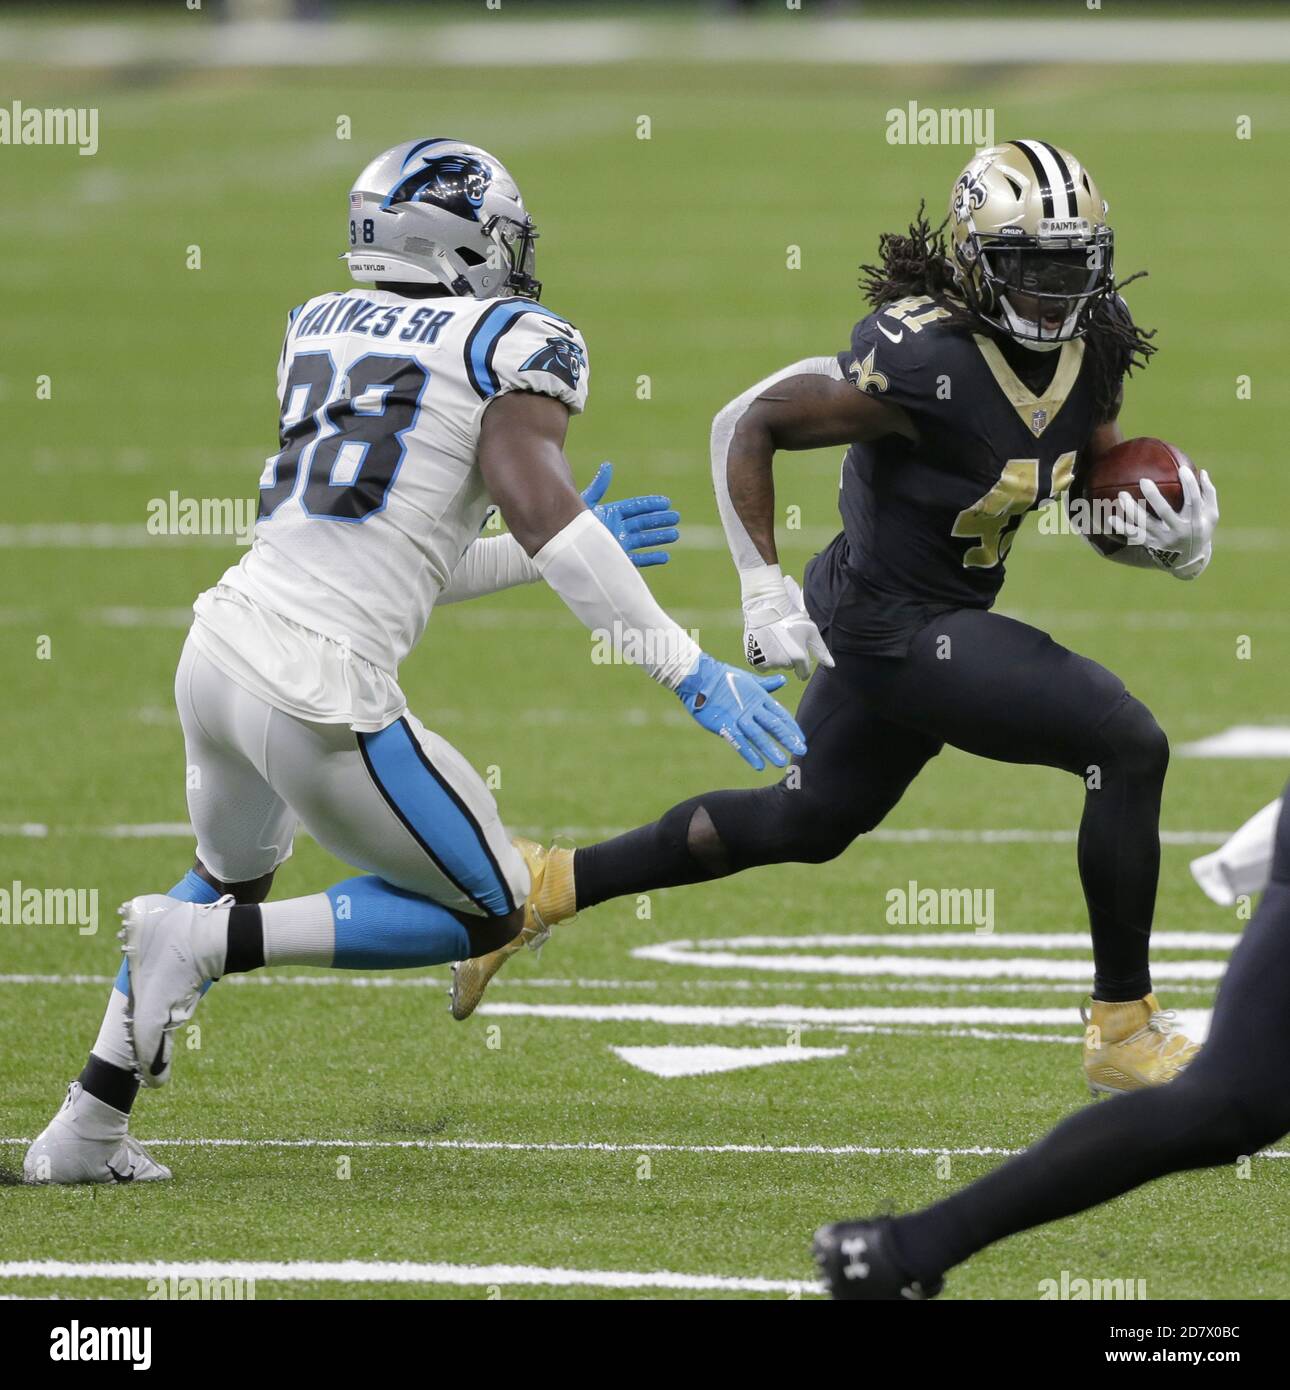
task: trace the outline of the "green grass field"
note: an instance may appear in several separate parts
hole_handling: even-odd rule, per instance
[[[238,554],[233,544],[152,542],[143,531],[151,497],[251,496],[277,427],[272,373],[288,308],[345,280],[338,262],[348,183],[372,152],[415,134],[460,134],[508,161],[540,223],[544,301],[577,321],[591,346],[592,403],[570,434],[578,478],[614,459],[619,490],[670,492],[691,531],[652,587],[716,655],[739,657],[738,592],[712,502],[705,440],[714,410],[781,364],[842,347],[860,310],[854,268],[926,198],[940,208],[966,150],[887,145],[885,111],[906,104],[994,107],[999,138],[1036,133],[1079,152],[1111,202],[1120,271],[1152,270],[1129,294],[1139,321],[1159,327],[1160,355],[1128,391],[1125,432],[1172,438],[1213,473],[1224,507],[1215,563],[1194,587],[1101,563],[1074,539],[1022,532],[1001,606],[1110,666],[1152,707],[1176,746],[1234,725],[1288,721],[1283,343],[1290,265],[1277,253],[1290,104],[1279,68],[967,70],[732,67],[61,73],[0,63],[5,101],[101,108],[102,152],[4,148],[0,240],[5,503],[0,529],[0,641],[4,655],[0,883],[98,889],[103,917],[96,936],[68,927],[0,926],[0,1160],[11,1174],[82,1064],[116,966],[115,903],[171,884],[187,868],[182,747],[170,692],[187,606]],[[534,960],[513,964],[469,1025],[448,1018],[445,969],[380,982],[299,968],[216,989],[198,1012],[201,1048],[181,1055],[169,1090],[141,1097],[133,1127],[175,1171],[174,1183],[129,1189],[0,1189],[0,1262],[292,1262],[291,1279],[259,1279],[259,1296],[517,1297],[688,1296],[684,1287],[544,1285],[540,1270],[662,1272],[772,1281],[711,1288],[705,1296],[786,1296],[811,1274],[808,1237],[821,1220],[931,1201],[999,1160],[960,1150],[1018,1148],[1087,1100],[1078,1066],[1080,979],[940,979],[919,962],[1027,956],[1078,965],[1088,951],[1010,945],[1009,934],[1085,929],[1070,838],[991,840],[985,830],[1074,833],[1082,791],[1070,778],[945,753],[925,770],[884,830],[827,866],[785,866],[653,897],[646,921],[629,900],[585,913]],[[440,613],[401,675],[414,710],[479,765],[500,768],[502,809],[517,831],[585,840],[644,821],[700,790],[755,780],[635,671],[592,666],[585,635],[547,591],[533,587]],[[1250,1168],[1177,1176],[1089,1215],[1009,1241],[954,1273],[949,1297],[1028,1299],[1059,1274],[1146,1279],[1150,1298],[1290,1298],[1290,1270],[1265,1233],[1286,1223],[1290,1162],[1259,1157]],[[910,881],[996,890],[997,937],[980,947],[858,945],[828,955],[904,957],[901,974],[775,968],[787,942],[725,969],[632,954],[675,941],[886,933],[886,893]],[[1241,924],[1195,889],[1186,862],[1279,791],[1282,763],[1175,758],[1166,789],[1160,931],[1235,931]],[[785,567],[795,573],[834,530],[838,450],[781,461],[778,505],[800,508],[801,530],[780,530]],[[614,1048],[781,1046],[799,1041],[837,1055],[707,1075],[654,1076]],[[1062,1010],[1067,1022],[902,1022],[875,1033],[859,1009]],[[391,1282],[383,1262],[533,1266],[538,1282]],[[137,1271],[90,1279],[0,1277],[0,1293],[143,1294]],[[346,871],[303,838],[274,894],[316,892]],[[1206,1009],[1213,989],[1203,970],[1160,991],[1175,1008]],[[368,1280],[312,1282],[307,1262],[364,1261]],[[1224,952],[1177,947],[1158,960],[1215,962]]]

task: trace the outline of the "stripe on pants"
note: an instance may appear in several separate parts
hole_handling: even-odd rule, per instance
[[[505,916],[516,907],[505,878],[478,821],[444,776],[434,766],[404,718],[375,734],[358,734],[358,745],[368,772],[387,804],[442,873],[479,908],[493,916]]]

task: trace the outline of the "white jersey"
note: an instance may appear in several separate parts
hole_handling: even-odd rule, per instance
[[[289,714],[371,730],[397,718],[405,704],[397,684],[398,667],[424,631],[436,599],[484,523],[491,500],[475,459],[483,412],[493,396],[518,389],[556,396],[576,414],[586,405],[589,372],[583,338],[568,322],[529,299],[406,298],[385,289],[357,289],[320,295],[292,312],[278,370],[282,449],[267,461],[260,483],[260,512],[251,548],[196,605],[195,641],[232,678]]]

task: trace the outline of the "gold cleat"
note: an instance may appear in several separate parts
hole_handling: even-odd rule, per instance
[[[1090,999],[1091,1009],[1080,1008],[1085,1027],[1083,1069],[1091,1094],[1127,1092],[1172,1081],[1196,1056],[1201,1048],[1176,1028],[1173,1011],[1162,1010],[1154,993],[1139,1000],[1116,1004]]]
[[[524,908],[524,923],[519,933],[503,947],[485,955],[454,963],[452,968],[451,1013],[455,1020],[466,1020],[477,1007],[489,982],[511,956],[526,947],[536,952],[545,944],[554,925],[573,916],[576,911],[573,872],[573,849],[556,846],[547,849],[533,841],[518,837],[511,841],[524,858],[530,870],[531,886]]]

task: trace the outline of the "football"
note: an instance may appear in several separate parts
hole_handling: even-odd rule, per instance
[[[1091,543],[1105,554],[1112,554],[1126,544],[1121,538],[1108,532],[1102,523],[1103,518],[1122,492],[1127,492],[1136,499],[1143,500],[1139,481],[1149,479],[1156,484],[1165,500],[1176,509],[1181,507],[1184,498],[1179,469],[1186,467],[1195,471],[1194,466],[1182,451],[1168,442],[1153,437],[1138,437],[1120,443],[1098,457],[1088,470],[1081,496],[1090,504],[1089,524],[1086,534]]]

